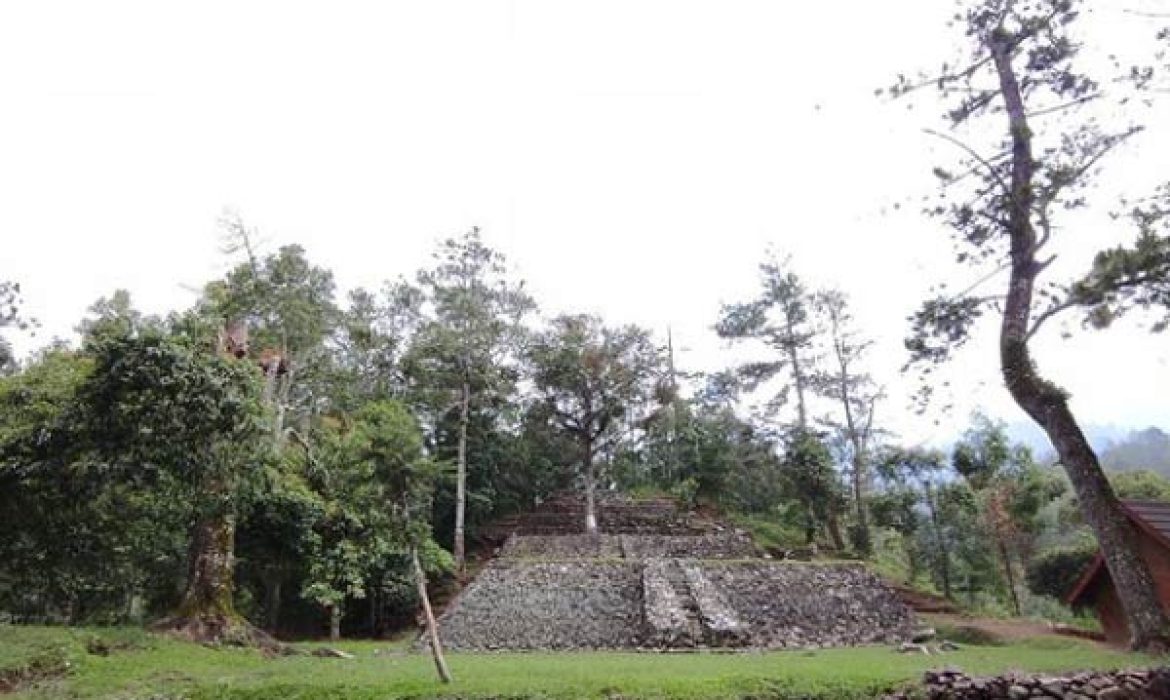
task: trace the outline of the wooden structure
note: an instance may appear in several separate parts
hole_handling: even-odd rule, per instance
[[[1152,501],[1122,500],[1121,505],[1123,511],[1136,527],[1140,552],[1152,575],[1163,607],[1170,612],[1170,503]],[[1073,607],[1094,607],[1106,638],[1111,644],[1126,645],[1129,640],[1129,633],[1116,589],[1099,551],[1066,598],[1066,602]]]

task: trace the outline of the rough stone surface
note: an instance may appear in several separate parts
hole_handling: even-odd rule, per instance
[[[669,536],[657,535],[620,535],[620,545],[623,556],[630,559],[671,558],[716,559],[740,559],[755,557],[755,547],[749,538],[732,533],[717,533],[719,534]]]
[[[641,593],[642,568],[639,564],[615,562],[518,562],[498,560],[489,565],[440,618],[439,627],[442,640],[450,649],[599,649],[634,647],[641,644],[644,628]]]
[[[1061,700],[1165,700],[1170,697],[1170,667],[1161,669],[1100,672],[1081,672],[1057,677],[1046,675],[1010,675],[982,678],[972,678],[957,670],[932,671],[925,674],[922,689],[908,690],[886,696],[886,700],[908,700],[925,697],[931,700],[1022,700],[1026,698],[1053,698]]]
[[[695,603],[703,629],[706,643],[712,646],[742,646],[751,643],[749,627],[728,603],[717,586],[709,580],[696,561],[680,562],[687,586]]]
[[[789,563],[757,557],[756,546],[745,533],[682,511],[669,499],[634,500],[609,494],[598,503],[602,534],[583,534],[584,505],[577,496],[548,500],[534,511],[497,523],[496,534],[486,538],[501,547],[497,556],[439,618],[440,633],[452,650],[740,647],[813,648],[882,642],[895,643],[909,639],[913,630],[910,612],[897,595],[861,565]]]
[[[499,552],[499,557],[530,559],[608,559],[621,558],[638,560],[661,558],[739,559],[755,557],[755,547],[749,538],[731,532],[699,535],[608,534],[536,535],[514,535],[507,540]]]
[[[645,628],[643,643],[660,647],[690,647],[698,645],[702,640],[702,630],[697,609],[697,603],[686,589],[679,586],[679,581],[684,579],[682,572],[678,570],[678,563],[672,560],[659,559],[646,561],[643,566],[642,578]]]
[[[586,560],[555,562],[501,558],[490,564],[439,619],[444,641],[454,649],[587,649],[639,647],[674,648],[729,646],[812,648],[908,640],[912,627],[909,611],[878,579],[859,566],[746,561],[654,559],[646,560]]]
[[[738,616],[748,624],[753,646],[784,648],[816,646],[841,646],[874,643],[895,643],[908,639],[913,631],[913,621],[910,612],[893,591],[861,565],[802,564],[778,562],[703,562],[703,571],[718,589]]]
[[[503,558],[531,559],[617,559],[622,557],[621,545],[618,536],[577,534],[579,535],[537,535],[515,536],[508,539],[498,555]]]

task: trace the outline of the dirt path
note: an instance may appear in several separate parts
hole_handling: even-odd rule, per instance
[[[919,613],[918,617],[931,626],[972,627],[1006,640],[1015,640],[1038,637],[1058,637],[1083,636],[1065,631],[1072,629],[1066,626],[1056,626],[1031,620],[987,618],[977,617],[962,614],[940,613]]]

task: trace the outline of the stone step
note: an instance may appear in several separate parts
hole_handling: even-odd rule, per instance
[[[747,646],[751,641],[749,627],[739,617],[714,584],[703,574],[702,569],[693,562],[687,562],[679,560],[678,566],[684,576],[687,588],[695,605],[703,631],[703,638],[706,645],[714,647],[734,647]]]
[[[644,564],[642,578],[644,616],[648,630],[646,641],[653,646],[669,648],[692,647],[699,646],[703,639],[698,607],[686,586],[685,575],[674,560],[652,559]]]

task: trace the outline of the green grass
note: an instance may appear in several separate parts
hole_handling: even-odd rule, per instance
[[[795,528],[787,527],[774,519],[762,516],[734,513],[728,513],[726,517],[730,520],[732,524],[747,531],[755,543],[759,546],[766,549],[795,549],[805,546],[805,540],[803,532]]]
[[[409,653],[404,642],[349,642],[335,645],[356,655],[351,661],[304,656],[267,658],[252,650],[209,648],[146,635],[136,630],[75,630],[0,626],[0,669],[17,667],[47,649],[58,649],[69,665],[61,677],[40,682],[9,697],[22,700],[54,698],[101,698],[123,700],[253,700],[268,699],[385,700],[389,698],[604,698],[618,696],[625,698],[872,698],[893,687],[918,680],[925,669],[954,665],[972,674],[993,674],[1011,669],[1052,672],[1064,670],[1154,665],[1157,659],[1112,651],[1076,639],[1046,638],[993,647],[968,646],[958,652],[930,657],[898,654],[884,647],[833,650],[726,654],[583,653],[571,654],[450,654],[449,663],[457,681],[449,687],[437,683],[429,656]],[[104,656],[85,652],[93,637],[125,643]]]

